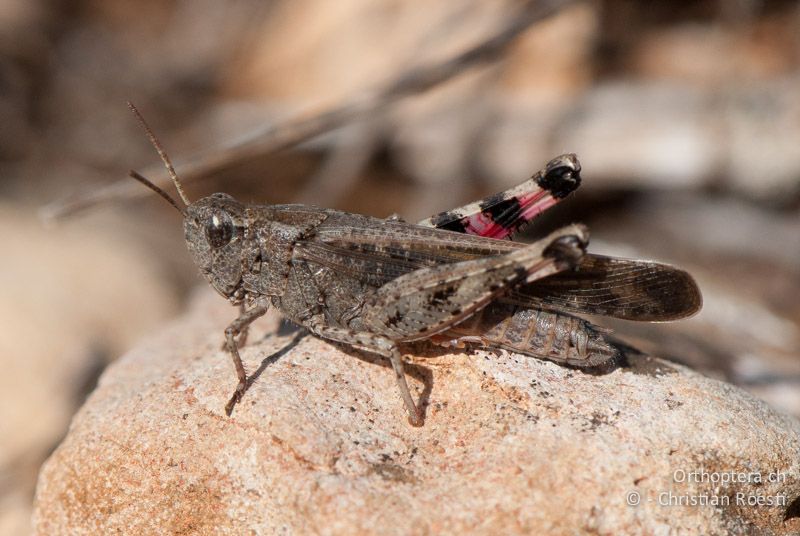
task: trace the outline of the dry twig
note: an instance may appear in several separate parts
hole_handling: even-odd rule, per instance
[[[222,170],[234,163],[288,148],[335,129],[383,108],[402,98],[424,92],[452,78],[470,68],[497,60],[515,39],[532,25],[556,13],[577,0],[529,0],[509,16],[506,23],[497,32],[481,42],[446,60],[412,68],[381,88],[364,94],[328,110],[307,112],[285,122],[259,129],[210,154],[200,156],[180,165],[182,182],[186,183]],[[131,180],[120,180],[109,185],[80,192],[68,198],[57,201],[43,208],[40,215],[47,220],[58,219],[79,212],[99,203],[148,194]],[[169,183],[169,178],[161,172],[152,176],[154,183],[162,187]]]

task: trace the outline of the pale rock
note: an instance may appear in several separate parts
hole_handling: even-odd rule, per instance
[[[727,534],[731,533],[796,534],[800,527],[800,424],[735,387],[654,358],[630,354],[628,364],[604,373],[589,374],[540,360],[500,352],[413,357],[411,388],[427,402],[424,428],[409,427],[390,367],[366,354],[340,349],[301,331],[286,335],[276,334],[277,316],[263,320],[242,353],[250,371],[262,371],[230,419],[222,411],[235,383],[230,357],[220,348],[223,328],[236,312],[208,290],[193,302],[190,313],[113,364],[73,422],[67,437],[43,467],[38,484],[34,523],[37,534],[310,534],[421,534],[430,533],[525,534]],[[730,506],[663,506],[668,493],[675,497],[730,500]],[[776,501],[779,505],[738,505],[738,495]],[[629,506],[633,491],[639,494],[641,504]],[[739,482],[715,482],[734,474]]]

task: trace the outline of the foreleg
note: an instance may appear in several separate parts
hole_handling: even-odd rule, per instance
[[[268,311],[269,303],[265,300],[259,300],[251,310],[242,310],[240,316],[233,321],[225,330],[226,342],[227,348],[231,355],[237,376],[238,380],[238,384],[232,396],[225,407],[226,414],[230,416],[236,403],[240,401],[247,387],[247,376],[241,359],[239,353],[236,338],[238,334],[246,334],[246,330],[253,321],[262,316]],[[243,344],[243,339],[239,342]]]

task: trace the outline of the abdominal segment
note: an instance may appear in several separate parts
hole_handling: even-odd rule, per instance
[[[520,307],[501,303],[492,303],[464,322],[437,336],[435,343],[462,347],[466,344],[475,344],[486,347],[502,348],[510,351],[576,366],[590,367],[600,365],[618,356],[618,350],[604,339],[599,328],[579,318],[570,315]]]

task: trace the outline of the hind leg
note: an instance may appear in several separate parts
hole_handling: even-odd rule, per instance
[[[320,321],[310,326],[311,331],[320,336],[373,351],[390,359],[402,397],[408,410],[411,424],[417,426],[422,424],[421,415],[410,394],[405,378],[401,356],[397,348],[396,343],[428,338],[444,331],[467,318],[515,285],[529,282],[573,267],[582,258],[588,239],[586,229],[580,226],[568,226],[533,244],[507,254],[420,269],[397,278],[367,295],[361,318],[362,332],[324,325]]]
[[[388,338],[366,332],[358,332],[342,328],[322,326],[313,326],[308,328],[315,334],[321,337],[365,349],[383,356],[389,359],[392,365],[399,390],[409,415],[408,419],[411,426],[421,426],[423,422],[422,414],[418,407],[415,403],[409,389],[405,376],[402,357],[395,343]]]
[[[430,338],[465,320],[514,287],[534,281],[574,267],[582,259],[589,236],[583,226],[574,225],[560,229],[544,239],[506,254],[419,269],[401,276],[387,283],[368,295],[362,313],[362,321],[366,331],[381,335],[397,343]]]

